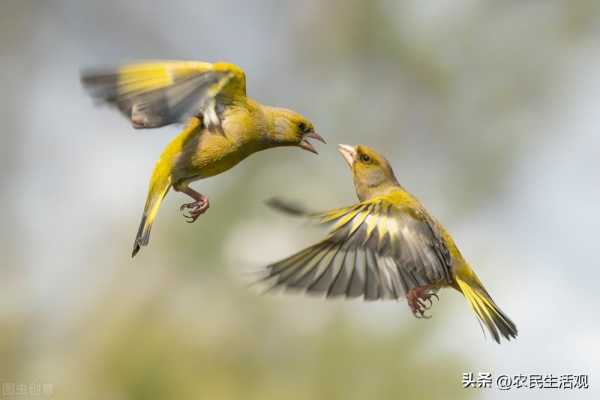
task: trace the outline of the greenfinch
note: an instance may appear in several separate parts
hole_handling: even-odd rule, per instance
[[[321,223],[333,225],[328,236],[323,240],[283,260],[267,266],[263,279],[272,283],[272,288],[281,287],[329,297],[343,296],[353,298],[362,296],[366,300],[405,298],[415,317],[429,317],[426,313],[440,288],[451,287],[462,293],[479,320],[487,329],[496,342],[500,343],[500,335],[509,340],[517,336],[516,326],[495,303],[473,270],[464,259],[451,236],[425,209],[420,202],[399,184],[387,160],[370,148],[360,145],[356,146],[340,145],[339,150],[350,167],[359,204],[321,213],[312,213],[280,200],[272,200],[269,204],[283,211],[297,215],[308,215]]]
[[[87,71],[82,74],[82,83],[95,98],[115,107],[128,118],[136,129],[155,128],[184,121],[185,127],[164,149],[153,171],[141,222],[134,243],[132,257],[149,242],[150,232],[162,200],[170,189],[187,194],[194,201],[182,205],[181,209],[189,222],[193,222],[209,208],[208,197],[191,188],[189,183],[219,174],[231,168],[253,153],[270,148],[282,146],[296,146],[317,154],[309,138],[324,142],[323,138],[314,131],[313,123],[298,113],[287,109],[265,106],[246,96],[246,81],[244,71],[238,66],[224,62],[212,63],[189,61],[157,61],[125,65],[117,69]]]

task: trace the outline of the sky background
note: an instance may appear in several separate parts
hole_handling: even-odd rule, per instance
[[[0,383],[52,383],[54,399],[125,399],[172,398],[251,399],[478,398],[596,398],[600,375],[599,262],[593,253],[598,250],[600,145],[600,3],[593,1],[327,1],[173,1],[156,3],[122,0],[45,2],[6,0],[0,6],[0,113],[4,132],[0,155],[0,290]],[[415,320],[404,302],[329,301],[292,295],[264,296],[248,286],[252,272],[322,237],[324,231],[271,211],[263,200],[279,195],[324,210],[355,202],[350,173],[336,150],[336,143],[365,144],[381,151],[392,163],[399,180],[444,224],[500,306],[520,328],[517,340],[499,346],[484,337],[465,300],[455,291],[443,290],[429,320]],[[193,184],[211,199],[211,209],[194,224],[185,224],[178,210],[186,196],[170,193],[157,216],[150,245],[133,260],[129,257],[145,199],[148,179],[158,155],[180,127],[172,126],[146,132],[134,131],[123,117],[108,108],[96,107],[79,84],[80,69],[152,58],[234,62],[246,70],[248,94],[263,103],[295,109],[310,118],[329,145],[318,145],[320,156],[285,148],[257,153],[223,175]],[[591,389],[577,391],[463,390],[460,376],[466,371],[499,374],[589,374]]]

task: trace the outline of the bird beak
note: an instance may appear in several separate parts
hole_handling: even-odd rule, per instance
[[[338,149],[341,154],[349,166],[351,169],[353,164],[356,156],[356,148],[353,146],[343,144],[339,144]]]
[[[310,132],[306,134],[305,134],[303,138],[299,144],[300,147],[315,154],[319,154],[318,153],[314,147],[307,139],[310,138],[315,139],[322,142],[322,143],[326,143],[322,136],[315,132]]]
[[[326,144],[326,142],[321,135],[316,132],[313,131],[308,133],[303,137],[308,138],[312,138],[317,140],[325,144]]]

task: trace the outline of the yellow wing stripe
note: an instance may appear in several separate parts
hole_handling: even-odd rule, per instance
[[[374,213],[372,215],[369,210],[369,213],[366,220],[365,219],[366,229],[365,237],[363,241],[363,245],[368,241],[375,229],[379,227],[378,223],[381,219],[386,217],[381,217]],[[379,236],[380,240],[384,236]]]
[[[357,211],[355,216],[352,221],[352,225],[349,234],[349,236],[353,234],[362,224],[369,215],[373,206],[374,205],[370,205],[367,207]]]
[[[337,219],[341,217],[350,212],[358,207],[360,207],[360,205],[361,204],[350,207],[342,208],[332,210],[324,213],[319,214],[315,215],[320,219],[319,223],[327,223]]]
[[[212,70],[212,64],[201,62],[151,62],[147,63],[126,65],[119,69],[119,86],[122,93],[127,93],[154,90],[164,88],[173,84],[175,80],[203,72],[207,72]]]
[[[384,202],[382,202],[380,206],[381,215],[378,219],[376,226],[378,231],[379,239],[382,240],[388,231],[387,229],[386,231],[387,225],[387,219],[389,219],[389,216],[387,216],[388,211],[390,207],[390,205]]]
[[[346,214],[339,218],[335,225],[334,224],[333,230],[336,230],[347,224],[350,221],[361,211],[360,209],[356,209],[348,212]]]
[[[385,221],[386,223],[387,232],[389,235],[392,242],[398,239],[398,235],[399,227],[398,222],[392,217],[387,217]]]
[[[208,72],[222,73],[226,74],[226,78],[221,80],[210,89],[209,95],[215,96],[225,89],[234,77],[238,80],[237,84],[227,89],[229,97],[238,93],[244,96],[245,92],[245,75],[243,70],[234,64],[225,63],[221,62],[213,64],[204,62],[188,61],[158,61],[126,65],[120,68],[118,72],[118,82],[121,95],[130,93],[143,92],[166,88],[173,84],[178,80]]]

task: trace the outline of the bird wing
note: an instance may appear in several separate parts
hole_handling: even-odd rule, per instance
[[[93,70],[82,73],[82,83],[90,92],[92,96],[118,108],[126,117],[130,118],[135,128],[155,128],[178,122],[183,122],[192,115],[202,114],[204,124],[211,129],[220,127],[220,117],[225,107],[245,97],[246,92],[244,71],[236,65],[225,63],[210,63],[190,61],[156,61],[126,65],[112,70]]]
[[[413,288],[431,285],[435,288],[451,282],[449,269],[451,264],[450,255],[436,226],[426,213],[396,206],[380,198],[363,202],[353,206],[311,215],[318,218],[320,223],[334,224],[327,238],[285,259],[268,266],[265,279],[273,282],[274,287],[303,290],[309,293],[324,294],[328,297],[343,296],[351,298],[363,296],[365,300],[396,299],[403,297]]]

